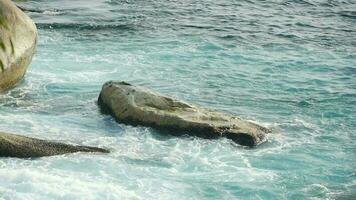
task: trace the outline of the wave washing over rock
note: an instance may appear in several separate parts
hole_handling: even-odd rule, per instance
[[[250,1],[216,0],[196,1],[128,0],[62,1],[34,0],[17,2],[36,23],[39,33],[37,52],[23,80],[14,88],[0,94],[0,130],[32,137],[88,146],[103,146],[113,151],[109,154],[68,154],[29,160],[25,159],[0,158],[0,199],[237,199],[354,199],[355,195],[355,104],[356,53],[355,44],[355,4],[354,0],[334,1],[289,0],[281,1]],[[96,102],[102,84],[108,80],[125,80],[135,85],[143,86],[167,95],[222,112],[234,114],[272,129],[266,142],[253,149],[237,145],[225,138],[210,140],[193,137],[173,137],[151,128],[118,123],[110,116],[101,114]]]

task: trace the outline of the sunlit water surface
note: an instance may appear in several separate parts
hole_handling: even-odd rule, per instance
[[[76,144],[90,145],[108,148],[113,152],[107,155],[87,154],[72,154],[29,160],[10,158],[0,158],[0,199],[215,199],[354,199],[356,194],[356,156],[355,140],[356,118],[356,5],[353,0],[333,1],[292,0],[240,1],[227,0],[181,1],[147,0],[75,0],[38,0],[19,3],[36,22],[39,30],[39,42],[36,55],[23,81],[10,91],[0,95],[0,130],[24,135]],[[102,84],[109,80],[124,80],[134,84],[144,86],[177,98],[218,110],[232,113],[272,128],[273,132],[266,143],[252,149],[235,145],[226,139],[210,140],[188,137],[171,137],[146,127],[134,127],[117,123],[109,116],[100,114],[96,102]]]

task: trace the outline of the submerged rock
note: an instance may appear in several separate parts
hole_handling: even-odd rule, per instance
[[[70,153],[81,152],[92,152],[109,153],[109,151],[105,149],[95,147],[83,146],[77,146],[49,141],[32,138],[19,135],[12,134],[0,132],[0,157],[10,157],[27,158],[31,158],[57,155]]]
[[[0,0],[0,91],[4,90],[12,86],[18,82],[24,75],[32,59],[35,49],[37,41],[37,30],[35,25],[31,19],[24,13],[10,0]]]
[[[241,145],[250,146],[254,146],[266,140],[266,135],[270,130],[251,122],[246,121],[230,114],[218,112],[197,106],[192,105],[167,97],[155,92],[150,91],[144,88],[132,85],[125,82],[113,82],[111,81],[104,84],[97,104],[101,105],[102,111],[112,114],[118,121],[135,125],[146,125],[161,129],[172,130],[174,135],[180,135],[187,134],[207,138],[211,138],[226,137]]]

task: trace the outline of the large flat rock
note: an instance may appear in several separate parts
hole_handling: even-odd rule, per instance
[[[93,152],[108,153],[109,151],[101,148],[85,146],[78,146],[49,141],[32,138],[19,135],[12,134],[0,132],[0,157],[8,157],[29,158],[33,158],[47,156],[51,156],[79,152]]]
[[[15,5],[12,1],[8,0],[0,0],[0,91],[7,89],[17,83],[24,75],[31,61],[34,54],[37,41],[37,30],[35,25],[32,20]]]
[[[172,134],[177,135],[187,134],[205,138],[211,138],[226,137],[234,141],[239,144],[247,146],[254,146],[261,143],[266,140],[266,135],[270,130],[251,122],[243,120],[236,116],[226,113],[218,112],[198,106],[185,103],[165,96],[142,87],[134,86],[125,82],[115,82],[111,81],[104,84],[99,98],[98,103],[101,107],[103,111],[110,113],[115,118],[119,121],[127,124],[151,126],[160,129],[170,130]]]

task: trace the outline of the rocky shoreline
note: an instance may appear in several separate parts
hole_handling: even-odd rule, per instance
[[[0,92],[9,89],[22,79],[30,63],[35,52],[37,41],[37,29],[33,21],[24,13],[10,0],[0,0]],[[110,151],[103,149],[94,147],[82,146],[77,146],[31,138],[14,134],[0,132],[0,157],[10,157],[29,158],[47,156],[78,152],[96,152],[107,153]]]
[[[212,139],[223,137],[228,138],[241,145],[248,146],[255,146],[265,141],[270,130],[266,128],[227,113],[222,113],[198,106],[189,104],[160,94],[141,87],[131,85],[125,82],[109,82],[105,83],[100,94],[98,102],[100,107],[104,112],[109,113],[120,123],[124,123],[134,125],[150,126],[162,130],[168,130],[173,135],[188,135]],[[37,28],[33,21],[20,9],[11,0],[0,0],[0,92],[10,89],[23,78],[35,52],[37,41]],[[78,152],[92,152],[109,153],[109,151],[101,148],[85,146],[78,146],[42,140],[8,133],[0,132],[0,157],[13,157],[26,158],[48,156]]]

